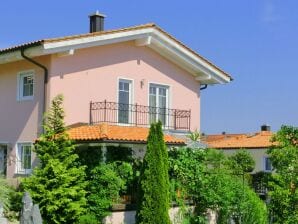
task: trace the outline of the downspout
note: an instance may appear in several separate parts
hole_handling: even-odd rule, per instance
[[[26,57],[25,52],[26,48],[21,48],[21,55],[24,59],[41,68],[44,70],[44,89],[43,100],[42,117],[45,112],[46,108],[46,96],[48,79],[48,69],[43,65],[36,61],[35,61],[27,56]],[[44,128],[43,131],[44,133]]]
[[[206,84],[204,84],[204,86],[203,84],[201,88],[200,86],[200,90],[202,90],[207,89],[208,85]]]

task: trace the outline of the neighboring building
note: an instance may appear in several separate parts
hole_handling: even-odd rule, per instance
[[[223,133],[219,135],[208,135],[203,137],[203,142],[207,144],[211,148],[222,150],[224,154],[229,156],[233,154],[242,149],[247,150],[251,155],[255,161],[255,168],[253,172],[254,173],[261,171],[268,172],[272,172],[272,166],[270,161],[268,157],[267,151],[272,144],[271,139],[273,134],[270,130],[270,126],[265,125],[261,126],[261,131],[253,134],[229,134]]]
[[[0,50],[0,172],[5,173],[10,178],[30,174],[32,169],[37,162],[31,150],[33,143],[42,132],[41,126],[43,114],[49,107],[52,99],[59,94],[64,94],[64,106],[66,114],[66,123],[70,128],[69,132],[72,139],[83,145],[90,144],[95,144],[106,150],[109,145],[123,147],[130,147],[142,153],[145,149],[146,139],[150,122],[162,120],[166,134],[165,138],[167,145],[182,145],[186,143],[175,136],[187,133],[191,130],[200,129],[200,89],[210,84],[223,84],[228,83],[233,79],[229,75],[154,24],[149,24],[114,30],[104,31],[103,26],[104,16],[97,13],[90,16],[90,33],[59,38],[47,39],[40,40]]]

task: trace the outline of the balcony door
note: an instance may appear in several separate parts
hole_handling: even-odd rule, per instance
[[[6,175],[6,166],[7,150],[7,145],[5,144],[0,144],[0,175]]]
[[[131,114],[130,109],[132,101],[132,81],[130,80],[121,79],[119,80],[118,93],[118,123],[129,124],[131,119]]]
[[[168,114],[167,113],[167,109],[169,104],[168,89],[170,89],[166,86],[153,84],[150,84],[149,95],[150,118],[150,123],[160,120],[165,127],[167,124],[167,118]]]

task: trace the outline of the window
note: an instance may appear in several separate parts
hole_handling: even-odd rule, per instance
[[[264,163],[264,171],[271,172],[273,169],[271,162],[269,157],[264,157],[264,161],[263,159]]]
[[[23,174],[27,174],[31,173],[32,165],[31,157],[32,145],[31,143],[19,143],[18,145],[17,152],[16,171],[16,173]]]
[[[6,175],[6,168],[7,164],[6,160],[7,154],[7,145],[5,144],[1,144],[0,142],[0,175]]]
[[[128,124],[130,120],[130,110],[129,110],[131,102],[132,82],[133,81],[122,79],[119,80],[118,93],[118,104],[119,102],[118,111],[118,122],[121,123]]]
[[[153,122],[160,120],[165,126],[167,123],[167,111],[169,102],[168,97],[168,87],[166,86],[158,85],[154,84],[150,84],[149,93],[149,97],[150,117],[150,123]]]
[[[18,100],[32,100],[34,95],[34,74],[31,70],[30,72],[23,72],[19,73],[18,78]]]

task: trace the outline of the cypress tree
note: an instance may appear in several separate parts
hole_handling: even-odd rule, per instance
[[[34,202],[39,204],[40,210],[45,223],[75,223],[81,215],[85,213],[85,204],[86,206],[85,191],[86,183],[84,179],[85,177],[85,166],[79,166],[77,154],[74,153],[74,146],[65,131],[66,129],[64,123],[64,112],[62,107],[63,97],[60,95],[53,99],[50,110],[46,116],[44,123],[44,127],[45,133],[41,135],[37,142],[35,144],[35,151],[40,162],[40,165],[33,170],[33,175],[25,179],[22,183],[25,189],[30,192]]]
[[[169,224],[170,220],[168,212],[169,208],[169,187],[168,164],[168,155],[166,146],[164,141],[161,122],[151,124],[149,135],[147,141],[147,148],[143,163],[140,179],[138,207],[136,217],[136,224],[155,224],[160,223],[165,224]]]

